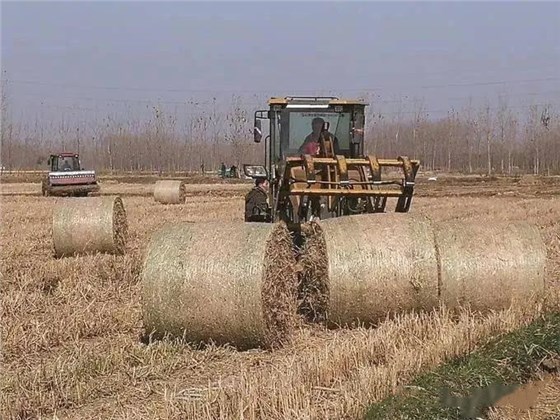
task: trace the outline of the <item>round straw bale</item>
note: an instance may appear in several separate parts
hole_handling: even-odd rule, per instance
[[[185,202],[186,198],[186,186],[184,181],[178,180],[160,180],[156,182],[154,189],[154,197],[155,201],[165,204],[181,204]]]
[[[149,245],[141,276],[143,300],[143,317],[145,333],[156,338],[177,337],[194,344],[212,343],[219,344],[229,344],[241,349],[256,347],[275,347],[286,343],[290,338],[295,326],[297,309],[296,298],[297,281],[291,236],[285,224],[247,223],[184,223],[167,225],[155,233]]]
[[[444,304],[451,308],[467,305],[474,310],[496,310],[509,307],[514,299],[524,301],[541,295],[544,291],[546,260],[546,247],[537,228],[523,222],[513,222],[499,221],[492,218],[472,221],[449,221],[437,223],[435,227],[436,243],[441,265],[441,299]]]
[[[388,213],[350,216],[325,220],[315,225],[310,235],[310,227],[304,229],[306,244],[300,262],[303,268],[302,284],[300,290],[304,289],[303,304],[306,311],[326,320],[328,326],[374,325],[387,316],[398,312],[430,309],[438,305],[438,271],[433,232],[429,220],[419,215]]]
[[[101,196],[99,197],[75,198],[64,198],[57,200],[53,213],[52,233],[55,256],[60,257],[81,254],[103,253],[120,255],[124,254],[128,232],[128,227],[126,213],[122,199],[118,196]]]

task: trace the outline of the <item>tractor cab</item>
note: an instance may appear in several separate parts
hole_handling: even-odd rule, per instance
[[[296,224],[316,218],[325,218],[364,213],[384,212],[389,198],[397,198],[395,212],[409,212],[419,162],[402,155],[392,159],[379,158],[364,151],[365,111],[366,103],[358,99],[340,99],[336,97],[276,97],[269,100],[269,109],[255,112],[254,142],[261,143],[264,137],[264,165],[244,165],[245,175],[255,178],[264,176],[270,181],[269,200],[271,204],[271,221],[280,220]],[[268,120],[268,134],[264,135],[262,120]]]
[[[51,173],[52,172],[79,171],[82,170],[80,160],[78,154],[70,153],[61,153],[59,154],[54,154],[50,155],[48,163],[50,168]]]
[[[363,152],[364,132],[364,109],[367,104],[359,100],[343,100],[333,97],[287,97],[283,98],[272,98],[269,102],[269,110],[255,111],[255,120],[254,141],[260,144],[262,137],[262,120],[269,120],[269,133],[265,138],[265,167],[270,176],[274,178],[279,165],[288,157],[298,157],[305,154],[321,157],[333,157],[338,154],[349,158],[361,156]]]

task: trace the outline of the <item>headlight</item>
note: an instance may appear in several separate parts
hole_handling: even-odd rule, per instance
[[[264,166],[260,165],[244,165],[244,171],[245,175],[250,177],[252,178],[267,177],[267,172]]]

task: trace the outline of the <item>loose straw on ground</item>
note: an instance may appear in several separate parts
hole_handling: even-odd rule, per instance
[[[273,347],[281,345],[289,341],[296,322],[296,288],[295,261],[290,234],[284,224],[236,223],[221,223],[172,224],[160,229],[153,237],[148,249],[141,277],[143,294],[143,314],[145,333],[157,338],[178,337],[194,344],[206,343],[229,344],[242,349],[257,347]]]
[[[186,186],[184,181],[178,180],[160,180],[155,183],[154,189],[154,197],[155,201],[165,204],[181,204],[185,202],[186,198]]]
[[[128,232],[127,216],[122,199],[117,196],[103,196],[99,197],[75,198],[63,198],[56,201],[53,215],[52,233],[55,257],[59,257],[85,254],[104,253],[122,255],[125,251]]]

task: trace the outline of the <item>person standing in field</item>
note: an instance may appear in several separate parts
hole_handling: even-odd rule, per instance
[[[269,222],[271,218],[270,213],[270,208],[268,204],[268,197],[269,181],[265,178],[257,178],[255,182],[255,186],[248,192],[245,198],[245,222]]]

